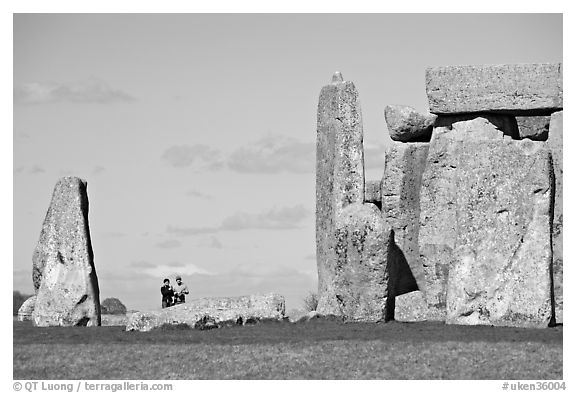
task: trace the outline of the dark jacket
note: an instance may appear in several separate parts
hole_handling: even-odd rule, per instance
[[[162,285],[164,286],[161,287],[162,301],[166,301],[171,304],[174,293],[173,289],[169,286]]]

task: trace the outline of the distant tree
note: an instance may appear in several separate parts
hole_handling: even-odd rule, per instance
[[[317,294],[313,292],[309,292],[309,294],[308,295],[304,297],[303,301],[304,309],[307,311],[316,311],[318,304],[318,296]]]
[[[119,299],[115,298],[107,298],[102,302],[101,307],[101,313],[104,314],[125,315],[127,310],[125,306]]]
[[[18,315],[18,311],[24,302],[26,300],[32,296],[32,295],[23,294],[18,291],[13,291],[13,316],[17,316]]]

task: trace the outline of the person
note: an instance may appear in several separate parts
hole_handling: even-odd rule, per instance
[[[174,287],[174,304],[175,304],[185,303],[185,295],[189,294],[189,291],[187,285],[182,282],[182,278],[180,276],[176,276],[176,284]]]
[[[163,286],[161,287],[162,301],[162,308],[166,308],[171,306],[173,305],[173,301],[174,291],[171,285],[170,284],[170,280],[166,278],[163,282]]]

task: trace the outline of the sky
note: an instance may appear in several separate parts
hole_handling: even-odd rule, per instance
[[[14,14],[13,41],[13,289],[32,294],[32,257],[57,179],[64,176],[78,176],[88,181],[89,219],[101,300],[115,296],[132,310],[159,310],[162,279],[180,274],[191,290],[190,297],[233,296],[274,292],[285,295],[287,309],[302,307],[302,299],[317,286],[315,247],[315,161],[316,111],[319,91],[338,70],[359,89],[363,117],[367,180],[381,180],[385,149],[390,143],[383,115],[386,104],[407,104],[422,112],[427,111],[424,77],[425,67],[442,65],[562,62],[562,14]]]

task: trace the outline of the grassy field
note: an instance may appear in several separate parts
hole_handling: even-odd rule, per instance
[[[541,380],[562,379],[562,327],[543,329],[523,329],[480,326],[458,326],[432,322],[414,323],[391,322],[384,324],[347,323],[317,319],[301,323],[275,322],[202,331],[180,329],[160,330],[149,332],[125,332],[123,326],[34,328],[29,322],[14,322],[13,379],[537,379]]]

